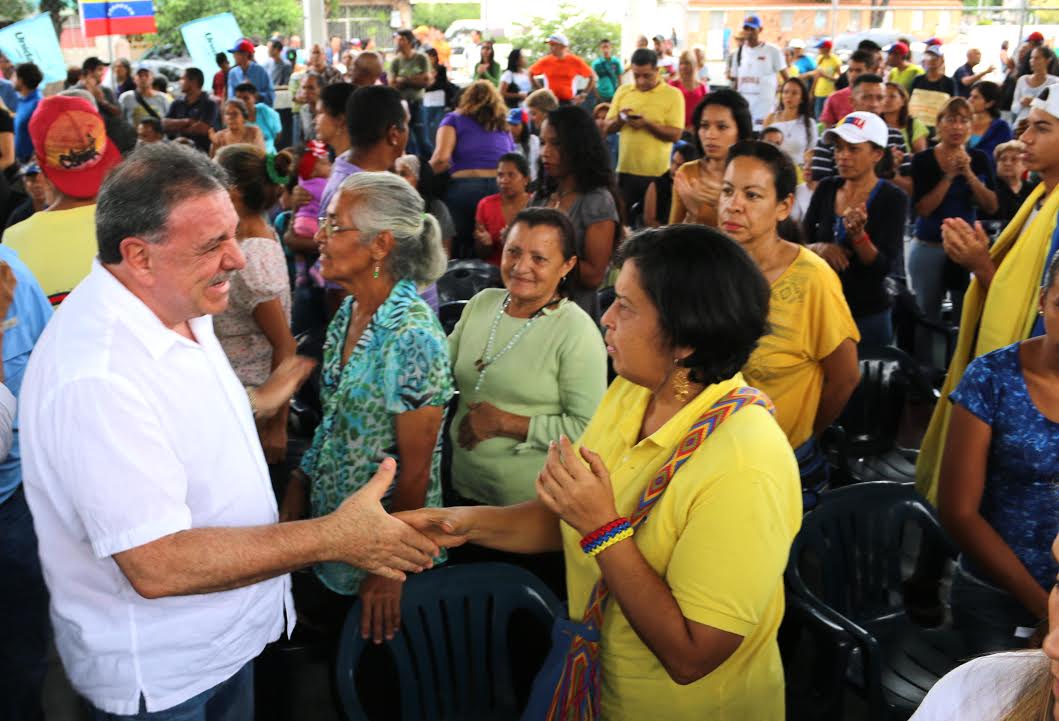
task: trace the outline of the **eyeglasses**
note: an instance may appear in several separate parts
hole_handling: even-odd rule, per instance
[[[358,231],[358,228],[351,226],[340,226],[327,216],[320,216],[318,219],[319,227],[324,233],[325,237],[330,240],[336,233],[348,231]]]

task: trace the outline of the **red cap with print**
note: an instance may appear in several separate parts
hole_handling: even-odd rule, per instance
[[[93,104],[84,98],[58,95],[46,98],[40,101],[29,122],[29,132],[40,167],[46,178],[63,194],[78,199],[92,198],[96,195],[107,172],[121,162],[121,154],[107,136],[103,120]]]

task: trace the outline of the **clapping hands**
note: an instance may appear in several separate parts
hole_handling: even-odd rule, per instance
[[[579,456],[569,439],[564,434],[557,442],[552,441],[547,456],[547,461],[536,482],[537,496],[548,508],[584,536],[618,517],[608,470],[598,454],[582,447]]]

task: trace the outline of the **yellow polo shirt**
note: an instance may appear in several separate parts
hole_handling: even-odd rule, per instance
[[[633,539],[647,561],[668,585],[686,618],[745,637],[733,655],[711,673],[690,685],[678,686],[632,628],[612,596],[606,607],[601,642],[602,686],[602,718],[611,721],[662,719],[669,721],[742,721],[784,719],[784,678],[776,638],[784,610],[783,575],[791,543],[800,526],[802,511],[798,468],[791,449],[778,425],[764,408],[749,405],[728,418],[682,466]],[[609,470],[618,512],[630,516],[645,486],[654,477],[694,422],[720,397],[746,382],[739,375],[709,387],[650,437],[637,441],[651,392],[620,377],[614,381],[582,436],[581,444],[599,454]],[[596,561],[582,553],[577,532],[562,523],[571,617],[581,620],[592,587],[601,574]]]
[[[776,419],[795,449],[811,437],[824,381],[821,361],[833,352],[847,337],[859,343],[859,333],[844,296],[839,277],[821,257],[803,247],[794,261],[771,286],[768,322],[771,332],[761,338],[743,370],[749,384],[767,393],[776,406]]]
[[[680,90],[660,80],[657,86],[648,92],[641,92],[631,83],[619,86],[612,100],[607,120],[616,119],[622,110],[629,110],[658,125],[683,129],[685,121],[685,107],[684,96]],[[627,125],[619,132],[619,151],[618,172],[647,177],[656,177],[668,172],[672,143],[661,140],[645,129],[635,129]]]
[[[53,307],[58,306],[65,298],[89,273],[98,251],[94,221],[96,204],[63,210],[38,212],[4,231],[3,243],[17,252],[20,258],[31,270]]]

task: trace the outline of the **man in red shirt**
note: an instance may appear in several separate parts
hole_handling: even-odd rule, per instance
[[[854,83],[859,76],[867,72],[876,73],[877,66],[876,55],[864,50],[858,50],[851,55],[846,73],[850,84],[846,87],[837,91],[828,97],[819,119],[828,127],[833,127],[843,118],[854,110],[852,98],[852,88]]]
[[[556,96],[561,104],[581,104],[595,87],[596,81],[595,73],[583,59],[567,50],[568,44],[565,36],[557,33],[550,36],[547,41],[550,47],[550,54],[545,56],[528,69],[536,89],[545,86],[536,79],[542,75],[546,78],[547,86]],[[574,94],[574,80],[578,76],[588,78],[588,84],[581,92]]]

